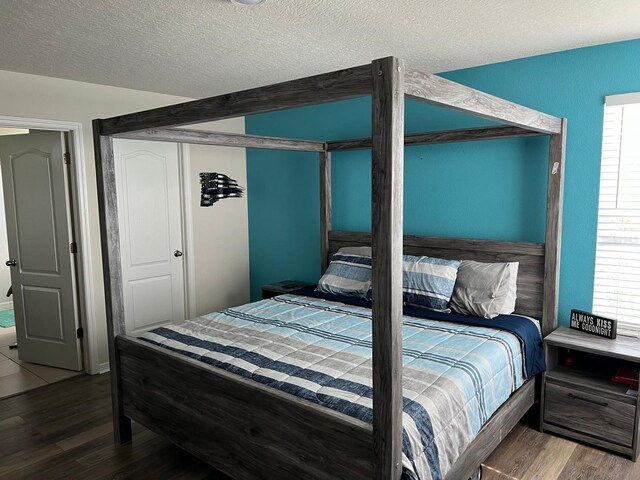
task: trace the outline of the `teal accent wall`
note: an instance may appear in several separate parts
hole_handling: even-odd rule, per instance
[[[595,255],[600,158],[604,96],[640,90],[640,39],[550,54],[441,74],[446,78],[568,120],[568,128],[560,299],[560,322],[567,324],[570,308],[591,309]],[[529,138],[415,147],[405,149],[404,233],[441,236],[540,242],[544,241],[548,138]],[[318,280],[319,274],[319,179],[317,154],[248,150],[247,158],[250,258],[252,299],[259,299],[261,285],[284,279]],[[246,121],[246,133],[320,140],[346,139],[369,136],[371,128],[370,98],[365,98],[248,117]],[[334,153],[332,170],[334,229],[370,231],[370,151]],[[406,132],[459,128],[488,123],[469,116],[408,101],[406,105]]]

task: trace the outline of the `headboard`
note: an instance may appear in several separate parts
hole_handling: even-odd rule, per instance
[[[545,245],[541,243],[509,242],[502,241],[404,235],[404,253],[410,255],[423,255],[447,259],[468,260],[474,260],[484,262],[509,262],[516,261],[520,263],[518,272],[516,313],[542,319],[543,305],[543,289],[545,254]],[[328,246],[329,258],[341,248],[348,246],[371,246],[371,233],[340,231],[329,231]]]

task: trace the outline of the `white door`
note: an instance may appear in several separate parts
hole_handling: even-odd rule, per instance
[[[0,152],[9,252],[10,258],[6,264],[10,266],[19,358],[24,361],[75,370],[82,370],[81,347],[78,332],[78,313],[75,283],[75,259],[71,252],[72,236],[69,205],[68,172],[64,162],[64,132],[33,131],[27,135],[0,136]]]
[[[114,152],[119,223],[125,316],[127,333],[134,334],[165,324],[185,321],[185,287],[182,249],[182,230],[180,176],[178,145],[174,143],[114,139]]]

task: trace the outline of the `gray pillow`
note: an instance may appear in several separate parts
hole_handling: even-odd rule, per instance
[[[486,263],[464,260],[459,267],[455,287],[449,304],[451,309],[456,312],[491,319],[502,313],[510,289],[509,278],[511,274],[511,266],[507,263]]]
[[[357,247],[343,247],[339,249],[338,253],[363,256],[366,257],[371,257],[371,246],[359,246]]]
[[[515,311],[515,307],[517,298],[517,281],[519,266],[519,262],[510,262],[506,264],[509,266],[509,271],[505,279],[508,284],[508,292],[504,304],[500,311],[500,314],[511,314]]]

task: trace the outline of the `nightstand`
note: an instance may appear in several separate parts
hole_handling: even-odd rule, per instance
[[[295,290],[308,286],[315,285],[310,283],[296,280],[286,280],[280,282],[269,284],[262,286],[262,299],[266,299],[274,297],[278,295],[289,293]]]
[[[640,340],[621,336],[614,340],[598,337],[562,326],[544,338],[547,371],[544,378],[543,417],[542,425],[543,431],[556,433],[595,446],[625,454],[635,461],[638,456],[640,437],[638,414],[640,407],[638,397],[630,393],[636,388],[610,381],[620,366],[637,369],[640,363]]]

